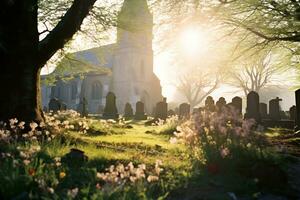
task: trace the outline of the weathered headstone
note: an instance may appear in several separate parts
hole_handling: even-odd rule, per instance
[[[290,120],[293,120],[293,122],[296,118],[296,107],[294,104],[289,110],[289,114]]]
[[[86,156],[84,151],[74,148],[72,148],[69,153],[62,157],[62,162],[66,163],[69,167],[75,168],[80,167],[86,162],[88,161],[88,156]]]
[[[236,109],[238,113],[242,114],[242,98],[237,96],[233,98],[232,99],[231,106],[235,109]]]
[[[78,106],[78,112],[80,113],[81,117],[85,117],[88,116],[88,111],[87,107],[88,103],[85,97],[83,97],[80,101],[80,102]]]
[[[106,104],[104,110],[103,117],[107,119],[118,119],[119,115],[118,116],[118,111],[116,105],[116,97],[114,93],[112,92],[108,92],[107,96],[106,97]]]
[[[133,111],[132,107],[130,103],[126,103],[124,111],[124,117],[125,119],[129,119],[133,118]]]
[[[259,109],[259,96],[257,92],[251,91],[247,96],[247,106],[245,116],[246,119],[253,119],[257,122],[260,122],[261,119]]]
[[[165,120],[168,116],[168,105],[166,101],[168,100],[165,98],[164,97],[162,102],[158,102],[156,105],[155,114],[155,118],[157,119],[161,119]]]
[[[181,105],[180,103],[179,110],[179,117],[182,118],[189,118],[190,114],[190,104],[186,103],[182,103]]]
[[[175,111],[171,109],[168,111],[168,117],[171,116],[172,116],[176,115]]]
[[[206,110],[211,111],[209,112],[214,112],[216,108],[215,107],[215,103],[212,97],[210,96],[208,96],[205,101],[205,106]]]
[[[144,103],[140,101],[139,100],[136,104],[136,108],[135,117],[136,120],[145,120],[147,119],[147,115],[145,114],[144,107]]]
[[[276,99],[273,99],[269,101],[269,118],[272,120],[276,121],[281,120],[280,109],[280,107],[279,102],[283,100],[277,97]]]
[[[259,108],[261,119],[267,119],[268,118],[267,105],[266,103],[260,103],[259,106]]]
[[[48,108],[49,106],[49,111],[57,112],[57,111],[61,110],[61,102],[56,98],[52,98],[49,102]]]
[[[224,97],[220,97],[218,101],[216,103],[216,107],[218,112],[221,112],[222,111],[224,106],[226,106],[226,101]]]

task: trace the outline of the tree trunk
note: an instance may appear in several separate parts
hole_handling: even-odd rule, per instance
[[[37,0],[1,0],[0,3],[0,92],[0,121],[7,121],[8,119],[15,118],[29,122],[34,121],[38,122],[43,121],[43,112],[41,111],[40,78],[40,71],[43,66],[54,54],[57,50],[63,48],[64,44],[71,39],[74,34],[79,30],[84,18],[86,17],[96,0],[74,0],[72,5],[58,24],[42,41],[39,41],[38,24],[37,20],[38,14],[38,5]]]
[[[36,121],[38,122],[43,120],[43,116],[40,103],[40,91],[39,87],[40,81],[40,69],[38,65],[38,56],[39,34],[37,28],[37,0],[15,1],[3,0],[0,4],[1,9],[0,14],[0,65],[1,69],[0,78],[0,120],[7,120],[11,118],[15,118],[29,122],[30,121]]]

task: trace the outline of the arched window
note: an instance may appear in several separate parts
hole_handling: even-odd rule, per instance
[[[98,82],[94,82],[92,85],[91,99],[94,100],[99,100],[103,97],[102,96],[103,87],[101,83],[97,81]]]
[[[77,85],[76,83],[72,83],[71,88],[71,96],[72,100],[76,99],[78,90]]]

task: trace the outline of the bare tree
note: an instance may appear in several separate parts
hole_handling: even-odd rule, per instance
[[[218,88],[220,81],[220,74],[216,73],[206,72],[199,72],[195,73],[186,73],[180,76],[178,80],[178,83],[176,84],[175,85],[177,89],[186,99],[191,106],[191,108],[192,108],[199,105],[202,101],[214,91]]]
[[[246,59],[246,60],[241,62],[230,70],[229,75],[229,83],[234,86],[243,90],[245,96],[251,91],[260,92],[260,90],[266,86],[271,82],[275,80],[273,76],[281,71],[282,67],[278,63],[274,64],[274,59],[269,50],[268,52],[261,53],[261,55],[256,55],[255,57]]]

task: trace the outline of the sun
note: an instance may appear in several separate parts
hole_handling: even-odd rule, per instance
[[[208,44],[208,37],[204,31],[198,28],[197,28],[190,27],[183,30],[180,35],[180,42],[182,51],[186,54],[190,56],[197,56],[204,53],[206,51]]]

